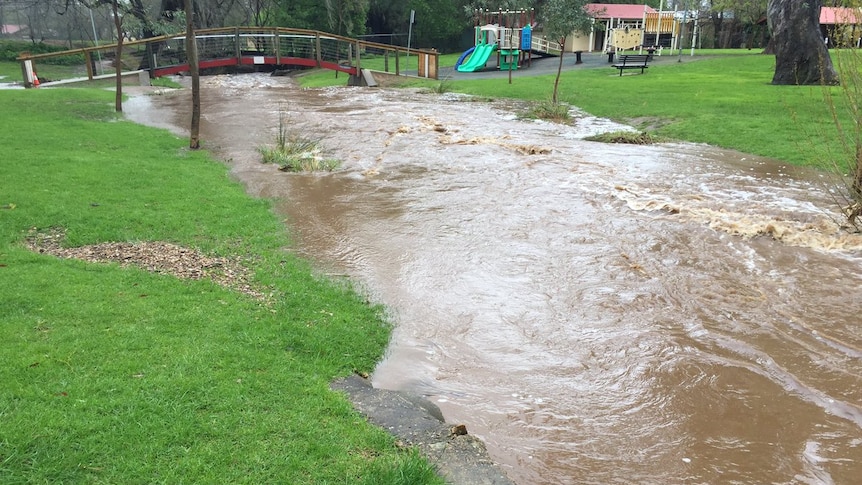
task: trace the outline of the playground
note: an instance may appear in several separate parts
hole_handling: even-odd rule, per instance
[[[686,18],[675,11],[661,11],[645,5],[616,5],[590,4],[586,7],[594,17],[593,27],[589,33],[583,35],[573,34],[566,39],[565,46],[547,39],[539,32],[535,32],[537,24],[533,10],[497,11],[475,11],[474,45],[463,53],[456,63],[456,71],[463,73],[473,73],[489,70],[512,71],[532,67],[535,61],[548,57],[556,57],[563,53],[570,53],[576,60],[576,64],[581,64],[584,55],[597,53],[606,54],[608,63],[613,63],[614,57],[621,55],[650,55],[650,62],[655,55],[676,51],[680,46]],[[693,33],[693,40],[697,37],[696,28]]]
[[[502,71],[512,71],[530,65],[534,55],[542,57],[550,55],[559,55],[561,48],[559,44],[542,39],[535,39],[532,34],[536,21],[533,10],[499,11],[485,11],[477,10],[474,15],[476,22],[474,29],[474,46],[465,51],[455,64],[455,68],[459,73],[474,72],[485,70],[490,60],[496,60],[495,68]]]

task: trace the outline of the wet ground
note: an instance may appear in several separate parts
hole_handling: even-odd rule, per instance
[[[421,393],[441,408],[448,422],[466,424],[517,484],[651,483],[858,483],[862,472],[862,238],[838,230],[827,177],[789,168],[777,162],[701,145],[668,143],[654,146],[609,145],[584,141],[585,135],[624,127],[580,114],[572,127],[519,119],[510,105],[478,103],[462,96],[364,88],[298,89],[288,78],[242,75],[203,78],[202,137],[254,196],[274,198],[301,251],[329,275],[349,277],[390,310],[397,327],[389,351],[372,377],[375,387]],[[340,171],[321,174],[287,174],[260,163],[257,147],[274,142],[280,113],[293,131],[321,141],[330,155],[343,161]],[[125,106],[128,116],[137,121],[179,130],[188,125],[188,92],[134,98]]]

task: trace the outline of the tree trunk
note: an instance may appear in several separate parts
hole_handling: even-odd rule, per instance
[[[124,35],[122,29],[122,19],[119,14],[118,1],[120,0],[113,0],[112,5],[115,26],[118,39],[115,52],[116,87],[115,92],[115,108],[116,112],[122,112],[122,59]]]
[[[827,48],[820,32],[819,19],[822,0],[809,0],[804,2],[797,0],[769,0],[768,5],[767,18],[773,34],[773,45],[776,58],[776,65],[772,84],[786,85],[838,84],[838,76],[834,68]]]
[[[199,134],[200,120],[200,94],[199,71],[198,55],[196,43],[193,19],[194,15],[192,6],[193,0],[185,0],[186,26],[186,41],[187,59],[192,80],[192,112],[190,132],[190,149],[196,149],[200,148]]]
[[[558,102],[558,88],[563,64],[563,60],[565,49],[565,45],[566,37],[562,38],[560,43],[561,47],[558,69],[555,80],[554,85],[552,98],[552,102],[555,106]]]

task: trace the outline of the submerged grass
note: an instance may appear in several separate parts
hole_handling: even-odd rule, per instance
[[[585,140],[607,143],[629,144],[642,145],[654,144],[660,141],[657,137],[645,132],[621,131],[615,131],[586,137]]]
[[[371,371],[388,341],[390,329],[381,312],[348,287],[315,277],[308,264],[286,251],[288,236],[266,201],[249,198],[222,166],[203,153],[186,150],[186,140],[115,118],[111,92],[97,90],[57,90],[0,91],[0,314],[0,476],[4,483],[443,483],[420,469],[429,465],[397,448],[390,436],[366,423],[342,396],[329,390],[330,379],[355,371]],[[205,280],[184,280],[139,269],[62,259],[29,251],[22,242],[31,229],[63,228],[68,247],[108,241],[166,241],[217,256],[244,259],[254,272],[254,284],[270,293],[269,304]],[[391,482],[387,475],[418,478]]]

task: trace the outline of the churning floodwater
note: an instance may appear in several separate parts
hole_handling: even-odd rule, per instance
[[[370,88],[298,89],[289,79],[255,75],[203,77],[203,142],[227,163],[253,196],[275,198],[301,253],[314,259],[324,273],[347,276],[390,310],[396,329],[388,353],[373,375],[374,386],[421,393],[440,406],[449,422],[463,424],[486,443],[493,457],[518,484],[701,483],[854,484],[862,481],[862,238],[838,231],[825,178],[767,160],[701,145],[672,143],[649,146],[611,145],[582,140],[588,134],[625,128],[604,120],[578,114],[572,126],[520,119],[512,106],[475,101],[463,96]],[[342,167],[333,173],[287,174],[261,163],[257,147],[274,142],[281,115],[292,131],[319,140]],[[125,110],[136,121],[183,128],[188,125],[189,92],[130,99]]]

